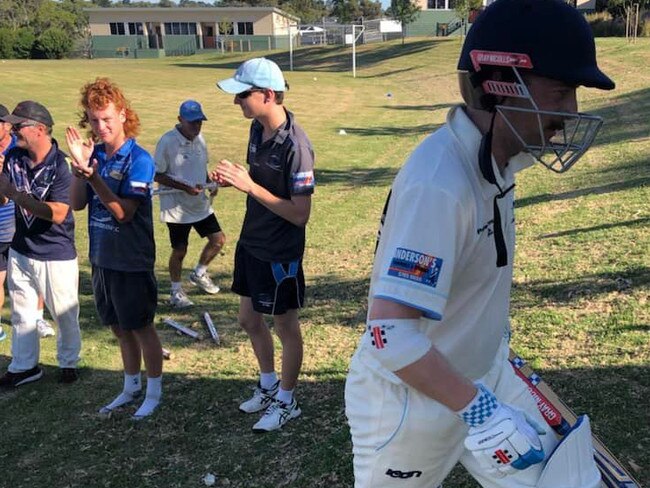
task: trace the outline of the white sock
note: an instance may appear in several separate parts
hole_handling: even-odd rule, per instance
[[[182,289],[182,282],[173,282],[172,280],[171,285],[171,292],[172,294],[178,291],[181,291]]]
[[[260,384],[261,388],[266,389],[271,389],[275,384],[278,380],[277,376],[275,371],[269,373],[260,373]]]
[[[160,403],[162,394],[162,375],[156,378],[148,377],[147,380],[147,389],[145,399],[143,403],[133,416],[137,419],[149,416],[153,413]]]
[[[41,320],[43,319],[44,309],[37,309],[37,320]]]
[[[197,264],[194,270],[195,274],[198,276],[203,276],[207,271],[207,266],[199,263],[200,264]]]
[[[125,373],[124,376],[124,387],[122,392],[110,403],[100,409],[100,413],[110,413],[111,411],[131,403],[141,390],[141,382],[140,373],[132,375]]]
[[[276,399],[282,402],[282,403],[289,404],[293,401],[293,394],[294,390],[284,390],[284,389],[280,387],[276,396]]]

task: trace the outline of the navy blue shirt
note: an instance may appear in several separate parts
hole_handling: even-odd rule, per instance
[[[15,206],[13,200],[8,200],[5,205],[0,205],[0,243],[9,243],[12,241],[15,230]],[[16,145],[16,138],[14,134],[10,134],[10,139],[11,139],[9,144],[2,154],[5,155]]]
[[[251,125],[247,158],[252,180],[279,198],[289,200],[295,195],[311,195],[314,191],[314,154],[311,143],[302,128],[296,124],[292,113],[285,110],[287,117],[285,124],[277,130],[273,137],[263,142],[263,127],[256,119]],[[259,260],[270,262],[289,262],[303,257],[305,244],[305,227],[299,227],[273,212],[249,195],[246,204],[246,212],[239,242],[248,251]]]
[[[70,206],[70,186],[72,177],[65,153],[59,150],[57,142],[52,138],[52,148],[41,163],[32,168],[29,153],[24,149],[15,146],[6,154],[3,172],[7,174],[18,191],[27,193],[37,201],[63,203]],[[76,258],[74,234],[74,219],[70,208],[63,222],[59,224],[37,217],[17,204],[15,206],[16,231],[11,246],[13,250],[29,258],[44,261],[70,260]]]
[[[140,202],[131,221],[124,223],[118,222],[97,196],[90,185],[88,185],[90,256],[92,265],[113,270],[131,272],[150,271],[154,269],[155,253],[152,213],[152,188],[155,171],[155,163],[150,154],[136,143],[134,139],[128,139],[116,153],[108,160],[104,144],[97,145],[91,158],[98,161],[98,170],[101,177],[114,194],[121,198],[135,199]]]

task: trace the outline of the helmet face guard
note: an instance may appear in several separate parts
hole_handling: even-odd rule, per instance
[[[528,152],[539,162],[553,171],[559,173],[567,171],[591,146],[603,122],[601,117],[583,113],[571,113],[540,110],[528,89],[519,71],[521,69],[532,69],[533,65],[528,55],[519,53],[510,53],[494,51],[472,50],[470,54],[475,73],[460,72],[461,88],[464,98],[471,107],[498,113],[523,147],[524,151]],[[512,120],[512,115],[520,113],[532,114],[537,118],[538,140],[533,142],[525,140]],[[513,81],[501,81],[486,79],[481,70],[486,66],[495,66],[506,72],[509,68],[514,76]],[[562,120],[563,127],[548,141],[544,133],[543,118],[552,118]],[[530,108],[506,106],[498,103],[504,96],[527,100],[530,104]]]

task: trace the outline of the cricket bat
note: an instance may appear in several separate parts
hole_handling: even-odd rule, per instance
[[[208,312],[206,311],[203,316],[210,334],[212,338],[216,344],[220,344],[220,338],[217,331],[215,326]]]
[[[577,420],[577,416],[532,369],[529,364],[510,349],[509,359],[516,373],[526,384],[530,392],[536,401],[539,410],[546,421],[560,437],[566,435]],[[600,439],[593,435],[594,457],[602,477],[601,488],[641,488],[641,486],[623,466],[619,460],[607,449]]]
[[[175,329],[179,332],[193,338],[197,340],[200,339],[199,333],[188,328],[169,318],[165,318],[164,321],[165,324]]]

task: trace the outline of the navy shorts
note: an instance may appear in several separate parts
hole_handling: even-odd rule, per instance
[[[254,310],[260,313],[272,315],[281,315],[292,309],[302,308],[304,304],[305,284],[303,269],[301,259],[287,263],[269,262],[257,259],[239,244],[236,249],[233,283],[231,289],[236,294],[251,298]]]
[[[214,213],[209,215],[209,216],[202,220],[197,222],[184,224],[174,223],[167,223],[170,239],[172,249],[185,249],[188,245],[190,232],[193,227],[202,238],[217,233],[221,231],[221,228],[217,219]]]
[[[100,267],[92,266],[92,283],[96,308],[102,324],[111,326],[115,325],[124,330],[131,330],[145,327],[153,323],[157,306],[157,282],[153,271],[133,272],[118,271]]]
[[[7,270],[8,264],[8,254],[11,244],[11,242],[7,242],[5,243],[0,243],[0,272],[5,271]]]

